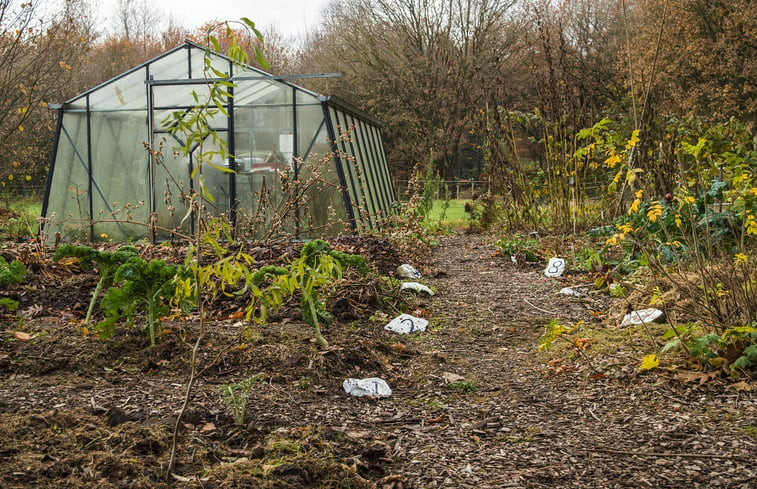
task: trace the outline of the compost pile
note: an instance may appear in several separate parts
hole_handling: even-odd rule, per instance
[[[370,237],[345,237],[330,242],[334,250],[364,256],[374,272],[367,276],[347,275],[326,302],[337,321],[324,332],[330,346],[318,347],[294,300],[258,326],[244,320],[242,300],[220,300],[211,310],[207,337],[199,351],[199,377],[181,424],[173,473],[166,477],[173,428],[185,394],[191,347],[197,335],[197,317],[166,316],[152,346],[141,326],[120,324],[110,340],[81,325],[99,276],[72,260],[53,262],[52,253],[29,244],[6,244],[2,253],[7,262],[18,258],[28,266],[24,282],[3,289],[0,297],[19,302],[16,310],[3,309],[0,349],[0,487],[271,488],[569,487],[584,488],[641,487],[754,487],[757,467],[754,460],[757,404],[748,383],[735,387],[708,373],[691,372],[686,375],[643,374],[625,359],[634,352],[618,352],[617,365],[595,373],[578,359],[556,364],[537,349],[545,323],[553,319],[596,321],[596,304],[555,294],[565,283],[543,277],[542,267],[517,266],[498,254],[487,237],[455,236],[445,238],[425,263],[403,255],[382,240]],[[411,260],[437,294],[431,298],[400,291],[396,279],[386,279],[403,262]],[[351,397],[341,387],[346,378],[381,377],[393,388],[390,398]],[[298,256],[301,245],[285,244],[270,246],[257,244],[248,249],[259,265],[282,264]],[[429,319],[428,331],[402,336],[383,330],[385,323],[401,312]],[[249,395],[243,420],[236,419],[223,388],[249,380]],[[141,257],[181,264],[185,251],[181,247],[140,247]]]

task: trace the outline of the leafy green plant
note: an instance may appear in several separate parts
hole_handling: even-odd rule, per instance
[[[134,256],[118,268],[114,275],[113,281],[116,286],[110,288],[103,298],[101,305],[106,315],[106,319],[97,324],[97,330],[102,338],[107,338],[113,335],[115,329],[115,325],[120,319],[125,318],[131,323],[136,315],[143,313],[146,317],[146,328],[149,332],[151,345],[155,346],[155,335],[160,323],[160,318],[170,310],[169,302],[175,295],[176,277],[186,271],[177,265],[168,265],[162,260],[152,260],[148,262],[139,257]]]
[[[112,285],[114,276],[119,266],[131,258],[137,256],[139,251],[135,248],[131,246],[122,246],[112,252],[97,250],[87,246],[71,245],[63,245],[56,249],[53,260],[57,262],[62,258],[67,257],[72,257],[77,259],[81,267],[86,270],[96,269],[100,276],[99,280],[92,295],[85,319],[84,324],[89,325],[96,302],[102,290]]]
[[[264,373],[259,373],[239,383],[230,383],[219,387],[225,401],[232,411],[234,422],[236,426],[243,426],[244,424],[250,392],[254,385],[262,381],[264,377]]]
[[[15,285],[21,283],[26,277],[26,266],[19,260],[12,260],[9,264],[4,257],[0,256],[0,288],[5,288],[11,285]]]
[[[332,250],[324,240],[314,240],[304,245],[299,258],[285,267],[265,266],[253,274],[251,280],[253,300],[248,309],[247,318],[253,317],[258,322],[264,321],[268,311],[276,309],[282,305],[285,298],[297,291],[301,294],[300,307],[303,320],[314,329],[316,342],[322,347],[328,347],[328,342],[323,336],[321,326],[333,324],[334,318],[326,309],[326,305],[321,296],[321,290],[341,279],[344,266],[354,268],[363,274],[368,274],[368,267],[363,256],[348,254]],[[271,279],[270,284],[260,289],[265,279]]]
[[[662,349],[663,353],[678,349],[683,350],[690,359],[708,368],[714,368],[729,367],[732,372],[740,371],[745,373],[757,369],[757,325],[732,327],[725,330],[722,334],[708,333],[697,323],[691,323],[672,328],[663,335],[663,339],[667,341]]]
[[[497,240],[495,244],[499,247],[503,255],[511,257],[515,257],[516,262],[522,260],[526,262],[533,263],[539,261],[539,241],[535,238],[516,234],[510,239],[504,238]]]
[[[199,333],[192,347],[188,380],[183,403],[174,425],[170,454],[166,469],[166,479],[172,474],[177,448],[177,442],[182,419],[187,409],[197,377],[198,354],[206,332],[205,301],[210,287],[212,300],[220,293],[224,295],[242,295],[248,288],[256,292],[256,288],[250,285],[251,274],[249,266],[254,260],[240,250],[236,253],[226,255],[220,243],[220,237],[228,237],[229,227],[220,220],[207,220],[209,211],[205,204],[214,205],[214,197],[205,184],[204,169],[209,167],[222,172],[233,171],[213,161],[228,161],[232,156],[226,140],[213,126],[217,116],[229,117],[228,109],[234,96],[235,84],[227,67],[224,72],[213,61],[213,51],[220,52],[220,44],[216,35],[216,31],[223,30],[227,39],[232,42],[225,55],[235,67],[249,63],[249,55],[239,44],[239,39],[230,22],[223,22],[211,26],[206,32],[206,53],[204,57],[203,70],[207,91],[204,96],[197,92],[191,92],[196,104],[188,110],[174,112],[162,122],[168,131],[185,144],[175,149],[195,163],[190,177],[198,182],[199,194],[193,189],[182,197],[188,204],[189,211],[184,219],[192,218],[194,222],[191,246],[187,254],[187,273],[175,280],[173,299],[177,304],[183,301],[196,301],[199,319]],[[263,37],[250,19],[243,17],[239,22],[248,34],[263,44]],[[205,246],[210,246],[218,259],[214,262],[204,266],[201,260]],[[267,67],[260,48],[255,45],[254,52],[261,67]],[[212,142],[211,149],[207,150],[205,144]]]

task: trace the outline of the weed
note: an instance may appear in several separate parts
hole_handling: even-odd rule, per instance
[[[26,277],[26,267],[23,262],[17,260],[13,260],[9,263],[0,255],[0,288],[5,288],[11,285],[15,285],[21,283]]]
[[[18,308],[19,306],[19,302],[15,300],[5,297],[1,298],[0,299],[0,306],[4,307],[6,309],[11,312],[15,312]]]
[[[456,382],[450,382],[447,387],[456,391],[459,393],[468,393],[477,392],[478,390],[477,386],[473,383],[469,381],[458,381]]]
[[[560,340],[571,346],[588,365],[594,371],[598,371],[593,364],[586,353],[586,349],[590,346],[592,342],[591,338],[586,337],[582,337],[576,334],[580,329],[583,323],[582,321],[572,325],[566,325],[557,320],[551,320],[545,327],[545,331],[540,340],[539,351],[550,349],[556,340]]]
[[[232,411],[234,422],[236,426],[243,426],[245,422],[246,411],[250,393],[253,386],[263,380],[264,376],[261,372],[241,382],[223,385],[219,387],[223,396],[225,401]]]
[[[532,263],[538,262],[540,258],[539,243],[535,237],[527,237],[515,234],[509,239],[498,239],[495,244],[499,247],[503,255],[511,257],[515,263],[521,262]]]

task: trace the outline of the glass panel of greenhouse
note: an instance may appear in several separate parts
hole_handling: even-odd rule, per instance
[[[229,221],[238,237],[252,240],[292,238],[305,239],[374,229],[397,204],[381,139],[381,122],[333,97],[321,96],[255,68],[234,66],[228,59],[189,42],[162,55],[60,105],[59,118],[43,210],[42,234],[45,239],[66,242],[165,240],[180,239],[194,232],[191,199],[203,198],[206,210]],[[210,92],[203,70],[207,54],[215,69],[232,75],[231,96],[223,98],[222,109],[209,114],[207,121],[212,133],[200,140],[192,140],[192,133],[182,129],[190,123],[198,100]]]

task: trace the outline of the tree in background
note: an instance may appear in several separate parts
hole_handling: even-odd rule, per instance
[[[630,20],[633,40],[632,55],[638,91],[635,95],[642,101],[648,97],[647,92],[655,93],[659,111],[723,121],[733,116],[744,123],[754,125],[757,121],[757,32],[757,4],[751,0],[643,0],[634,6]],[[648,85],[642,87],[641,80]]]
[[[94,35],[87,3],[82,0],[66,0],[57,12],[40,0],[32,0],[24,3],[0,1],[0,114],[0,145],[4,149],[0,155],[0,175],[6,191],[10,188],[21,189],[27,180],[39,187],[43,182],[53,135],[54,115],[48,107],[49,103],[59,102],[74,93],[80,82],[80,75],[87,61],[86,55]]]
[[[310,64],[322,67],[324,71],[340,71],[345,75],[336,81],[321,81],[335,94],[376,115],[387,123],[385,132],[389,156],[394,165],[395,174],[407,175],[417,162],[426,160],[430,150],[443,178],[454,178],[470,145],[469,134],[479,110],[489,100],[504,99],[506,86],[501,67],[508,61],[508,38],[504,33],[508,23],[507,15],[515,2],[498,0],[467,0],[456,2],[440,2],[432,0],[357,0],[333,2],[327,12],[324,26],[317,40],[311,43]]]

